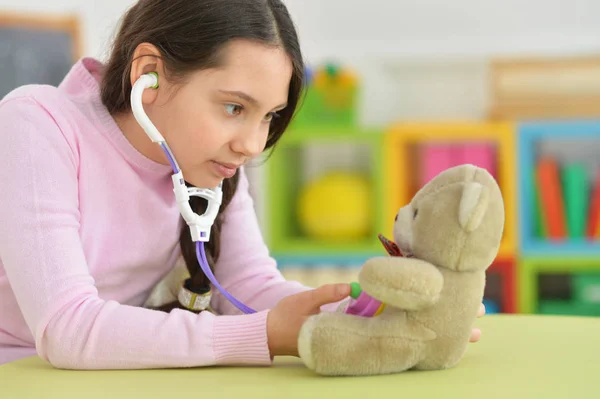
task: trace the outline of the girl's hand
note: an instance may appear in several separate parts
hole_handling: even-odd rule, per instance
[[[322,286],[316,289],[289,296],[281,300],[269,313],[267,319],[267,334],[269,350],[272,356],[299,356],[297,347],[299,334],[300,329],[307,318],[312,315],[320,313],[320,307],[324,305],[337,302],[342,300],[349,296],[351,292],[351,288],[349,284],[332,284]]]
[[[474,343],[479,341],[481,337],[481,330],[477,328],[472,329],[472,333],[470,338],[470,342]],[[478,317],[483,317],[485,314],[485,308],[484,304],[481,304],[479,310]]]

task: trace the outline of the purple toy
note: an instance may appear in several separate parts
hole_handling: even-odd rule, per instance
[[[384,304],[372,297],[362,290],[360,286],[357,282],[351,283],[352,288],[351,297],[351,301],[345,313],[359,316],[370,317],[378,315],[383,311],[385,304]]]
[[[357,316],[371,317],[379,315],[385,307],[383,303],[364,292],[363,292],[358,282],[351,283],[352,290],[350,295],[352,299],[345,312],[346,314],[359,315]],[[397,245],[392,241],[379,234],[378,237],[388,252],[392,256],[403,256]]]

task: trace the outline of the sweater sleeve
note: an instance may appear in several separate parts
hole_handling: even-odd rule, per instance
[[[74,369],[131,369],[188,367],[237,364],[266,365],[271,363],[266,336],[266,311],[250,315],[216,316],[206,311],[199,314],[178,310],[168,313],[124,305],[100,297],[88,267],[78,232],[79,225],[78,198],[78,159],[76,141],[62,131],[50,114],[35,99],[22,97],[4,102],[0,109],[0,133],[2,137],[0,179],[3,185],[0,196],[0,255],[11,287],[34,339],[38,354],[56,367]]]
[[[249,182],[243,168],[241,169],[238,187],[235,195],[225,212],[225,217],[221,232],[221,251],[214,273],[221,286],[243,303],[257,311],[261,311],[274,307],[282,298],[311,289],[298,282],[285,280],[278,268],[275,259],[271,257],[262,235],[257,218],[253,200],[249,190]],[[230,314],[237,314],[241,312],[215,289],[213,296],[213,306],[219,313]],[[321,311],[335,311],[339,306],[340,302],[321,306]]]

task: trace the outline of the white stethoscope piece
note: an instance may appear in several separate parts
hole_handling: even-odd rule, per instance
[[[176,201],[180,213],[190,229],[192,239],[196,245],[196,255],[200,266],[204,273],[213,285],[233,304],[243,312],[248,314],[257,312],[238,300],[229,293],[218,283],[209,266],[204,249],[204,243],[209,241],[211,228],[218,214],[222,201],[222,182],[216,187],[211,189],[192,187],[187,187],[182,173],[171,150],[163,137],[144,111],[142,97],[145,89],[158,88],[158,75],[153,72],[141,76],[134,85],[131,92],[131,105],[133,114],[136,120],[153,142],[159,143],[168,158],[173,170],[172,179]],[[210,299],[210,294],[204,296],[203,300],[196,303],[198,294],[187,290],[184,283],[180,289],[179,302],[190,310],[201,310]],[[206,199],[208,203],[206,211],[202,216],[192,211],[189,200],[193,195]]]
[[[144,110],[142,100],[142,96],[145,89],[158,87],[158,77],[156,73],[150,73],[141,76],[132,88],[131,97],[131,105],[134,117],[152,141],[160,144],[169,159],[174,173],[172,176],[174,191],[179,210],[182,216],[190,228],[193,242],[199,241],[208,242],[210,238],[210,231],[218,213],[222,200],[222,183],[217,187],[210,189],[203,189],[195,187],[187,188],[182,172],[164,138],[148,117]],[[207,209],[203,215],[199,215],[191,209],[189,202],[190,196],[196,196],[204,198],[208,201]]]

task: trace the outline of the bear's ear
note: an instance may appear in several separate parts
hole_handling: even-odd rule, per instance
[[[481,184],[473,182],[469,182],[464,185],[459,207],[459,222],[462,228],[467,232],[471,232],[477,229],[482,222],[488,207],[489,197],[489,189]]]

